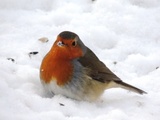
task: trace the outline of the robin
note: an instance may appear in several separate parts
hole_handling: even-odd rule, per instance
[[[116,88],[118,87],[141,94],[147,93],[146,92],[140,89],[128,84],[124,82],[118,77],[108,68],[106,66],[103,62],[101,62],[97,56],[86,46],[84,44],[80,39],[78,35],[72,32],[68,31],[64,31],[59,34],[57,38],[49,52],[47,54],[42,61],[40,69],[40,78],[43,85],[46,90],[54,94],[60,94],[73,99],[80,100],[93,101],[100,97],[105,90],[111,88]]]

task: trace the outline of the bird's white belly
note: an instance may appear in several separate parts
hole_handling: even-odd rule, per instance
[[[63,95],[70,98],[78,100],[82,100],[93,101],[97,99],[103,92],[105,88],[104,89],[102,88],[98,88],[101,87],[103,86],[100,86],[93,81],[95,80],[91,80],[94,82],[90,83],[89,82],[89,86],[88,86],[88,82],[83,80],[84,81],[72,81],[65,85],[60,85],[62,86],[57,85],[56,80],[53,80],[49,83],[44,83],[42,80],[42,83],[45,89],[46,90],[51,93],[56,95],[57,94]]]
[[[78,91],[74,86],[70,86],[70,88],[68,85],[62,86],[57,85],[56,81],[54,80],[49,83],[50,84],[43,83],[43,85],[45,89],[46,90],[50,93],[54,94],[55,95],[59,94],[62,95],[66,96],[67,97],[79,100],[82,100],[82,93],[83,95],[82,91]]]

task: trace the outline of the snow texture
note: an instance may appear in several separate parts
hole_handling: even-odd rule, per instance
[[[0,120],[136,120],[160,120],[160,35],[160,0],[96,0],[94,1],[88,0],[9,0],[0,0]],[[60,95],[56,95],[53,97],[49,97],[45,92],[40,82],[39,75],[39,69],[42,59],[51,47],[56,38],[57,35],[64,30],[72,31],[78,34],[85,45],[92,49],[101,60],[115,73],[124,81],[140,88],[148,92],[146,95],[138,95],[118,88],[114,89],[106,90],[101,98],[95,102],[77,101]],[[39,39],[43,37],[49,40],[48,42],[41,42]]]

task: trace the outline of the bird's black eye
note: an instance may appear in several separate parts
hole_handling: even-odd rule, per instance
[[[73,41],[72,44],[73,48],[74,47],[77,45],[77,41]]]

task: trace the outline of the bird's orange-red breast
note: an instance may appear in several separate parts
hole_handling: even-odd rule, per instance
[[[63,85],[68,81],[71,79],[73,73],[73,69],[72,60],[76,58],[81,57],[83,55],[83,51],[82,50],[78,45],[76,47],[77,42],[76,38],[74,39],[68,38],[64,38],[60,36],[58,36],[57,39],[53,45],[51,49],[47,55],[45,57],[42,63],[41,68],[41,79],[48,83],[52,80],[54,80],[56,79],[58,85]]]
[[[50,50],[47,54],[42,61],[42,63],[40,69],[40,78],[46,90],[54,94],[61,94],[74,99],[81,100],[85,100],[92,101],[97,99],[104,91],[106,89],[117,87],[120,87],[140,94],[147,93],[135,87],[123,82],[123,81],[107,68],[104,63],[100,61],[96,55],[87,47],[86,47],[80,39],[78,35],[72,32],[68,31],[64,31],[59,34],[51,49]]]

